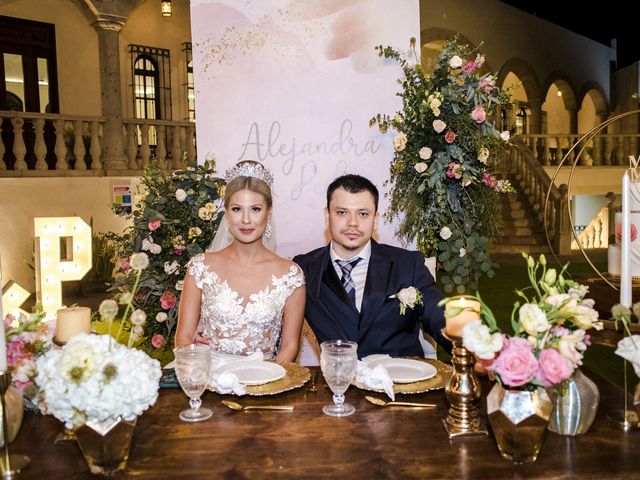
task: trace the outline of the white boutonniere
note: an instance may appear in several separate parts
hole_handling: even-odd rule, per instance
[[[400,314],[403,315],[405,314],[407,308],[412,309],[417,305],[423,305],[422,295],[420,291],[414,287],[407,287],[402,289],[396,294],[391,296],[390,298],[397,298],[400,303]]]

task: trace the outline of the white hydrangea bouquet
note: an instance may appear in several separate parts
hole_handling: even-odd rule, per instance
[[[142,351],[131,347],[133,337],[145,319],[145,313],[138,309],[129,316],[136,287],[127,297],[127,307],[122,318],[118,323],[118,332],[114,337],[120,339],[123,326],[128,324],[129,337],[127,346],[117,342],[112,335],[95,335],[81,334],[73,337],[61,348],[52,349],[38,359],[36,382],[42,393],[47,412],[63,422],[68,429],[85,424],[108,425],[121,420],[132,421],[157,401],[161,370],[160,363]],[[113,324],[118,311],[117,302],[107,299],[100,307],[100,314],[107,323]],[[138,253],[131,256],[130,265],[137,271],[138,281],[141,272],[149,263],[146,253]]]

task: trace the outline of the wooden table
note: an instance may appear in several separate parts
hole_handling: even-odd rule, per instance
[[[517,467],[500,457],[493,437],[460,439],[450,442],[441,424],[447,412],[447,404],[442,390],[402,397],[416,401],[438,403],[438,408],[430,410],[404,409],[374,406],[364,399],[365,392],[352,387],[346,393],[347,400],[357,407],[356,415],[344,418],[333,418],[322,414],[322,405],[331,401],[331,391],[325,388],[321,374],[316,375],[317,393],[308,392],[306,387],[269,397],[245,397],[240,400],[246,404],[288,404],[296,406],[294,412],[255,411],[235,412],[222,407],[220,400],[227,397],[208,392],[203,397],[205,405],[214,409],[214,418],[203,423],[189,424],[178,420],[178,412],[187,407],[187,399],[180,389],[163,389],[155,406],[139,418],[127,471],[123,478],[163,479],[167,478],[276,479],[331,478],[335,479],[490,478],[640,478],[640,431],[625,433],[613,427],[606,418],[608,410],[622,407],[622,392],[617,388],[589,372],[600,388],[601,402],[594,425],[586,435],[575,437],[560,436],[548,431],[537,462]],[[61,430],[61,424],[52,417],[28,413],[17,439],[12,445],[12,452],[29,454],[33,463],[21,478],[64,479],[91,478],[76,443],[53,444],[55,437]],[[483,379],[483,392],[487,393],[489,385]]]

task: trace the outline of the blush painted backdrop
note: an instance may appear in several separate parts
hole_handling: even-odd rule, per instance
[[[198,156],[200,160],[215,157],[219,173],[243,158],[263,162],[275,175],[273,215],[278,254],[288,257],[319,247],[328,241],[323,214],[326,187],[335,177],[345,173],[359,173],[371,179],[381,190],[381,211],[385,210],[384,187],[393,153],[393,131],[383,135],[367,124],[376,113],[392,113],[400,109],[397,79],[401,74],[398,65],[380,59],[374,49],[376,45],[389,45],[408,51],[410,37],[419,37],[419,0],[322,0],[191,0],[191,13],[196,102]],[[393,226],[379,222],[377,239],[385,243],[394,243]]]

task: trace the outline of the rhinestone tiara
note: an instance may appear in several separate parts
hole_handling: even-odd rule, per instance
[[[225,171],[225,180],[227,183],[239,177],[250,177],[258,179],[265,183],[271,188],[273,185],[273,175],[269,170],[260,163],[246,162],[242,162]]]

